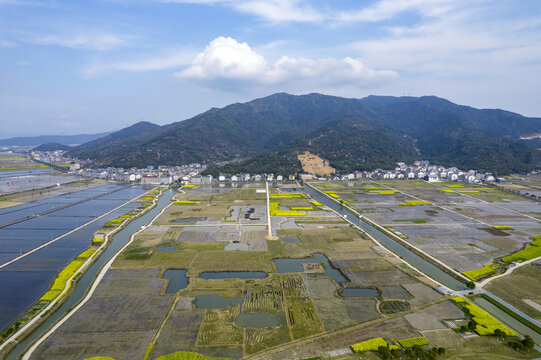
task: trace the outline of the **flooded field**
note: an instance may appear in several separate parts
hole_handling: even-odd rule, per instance
[[[0,314],[0,329],[4,328],[21,314],[46,291],[58,272],[68,264],[79,254],[90,246],[93,233],[109,221],[137,206],[137,203],[131,203],[77,230],[73,230],[145,192],[140,187],[124,188],[117,185],[106,185],[94,188],[0,210],[0,231],[0,285],[4,290],[0,296],[0,308],[4,309]],[[26,256],[25,254],[70,231],[70,234]],[[66,208],[61,206],[102,195],[107,194]],[[51,210],[51,212],[42,216],[30,217],[34,214]],[[22,220],[11,225],[4,225],[17,220]],[[11,262],[22,255],[24,258]]]

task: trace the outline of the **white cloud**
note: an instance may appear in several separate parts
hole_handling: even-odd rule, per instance
[[[70,35],[48,35],[32,39],[31,42],[41,45],[54,45],[77,49],[100,51],[104,51],[128,45],[128,38],[125,36],[115,34],[99,33],[100,34]]]
[[[190,79],[210,79],[219,78],[242,79],[251,79],[264,73],[267,68],[267,62],[262,56],[254,51],[245,43],[238,43],[235,39],[220,37],[211,42],[205,49],[194,58],[190,67],[177,74],[178,77]]]
[[[225,6],[241,12],[256,16],[272,23],[293,22],[330,22],[335,23],[362,22],[376,22],[389,19],[405,11],[415,11],[424,16],[430,17],[441,16],[460,4],[455,0],[381,0],[369,6],[362,6],[367,3],[360,1],[357,9],[343,11],[337,10],[338,2],[334,2],[333,6],[314,8],[308,0],[148,0],[153,2],[217,5]],[[468,4],[474,1],[485,1],[483,0],[469,0]]]
[[[318,87],[325,86],[337,87],[346,86],[365,87],[371,85],[376,85],[396,79],[399,75],[395,72],[387,70],[383,71],[375,70],[365,67],[360,60],[347,57],[343,59],[328,58],[316,59],[283,57],[269,65],[266,59],[252,49],[245,43],[240,43],[232,38],[219,37],[211,42],[205,49],[194,58],[190,66],[180,72],[173,74],[178,78],[186,80],[200,80],[227,87],[241,82],[243,86],[256,85],[277,85],[291,87],[298,85]]]
[[[300,0],[253,0],[251,1],[241,1],[235,2],[231,5],[239,11],[258,16],[272,22],[278,23],[283,22],[318,22],[324,20],[324,15],[320,12],[307,5],[302,5]]]
[[[325,19],[324,14],[308,5],[306,0],[152,0],[152,1],[164,3],[180,3],[213,5],[217,4],[232,8],[237,11],[253,15],[273,23],[292,22],[318,22]]]
[[[373,5],[359,10],[352,10],[338,13],[334,20],[341,21],[376,22],[392,18],[401,12],[413,10],[420,12],[422,15],[430,17],[440,16],[446,13],[456,5],[456,0],[381,0]]]
[[[150,57],[134,58],[127,61],[111,61],[92,64],[83,70],[84,75],[88,77],[92,77],[111,71],[139,72],[161,70],[173,68],[177,68],[180,66],[185,66],[190,64],[191,59],[193,59],[193,52],[188,50],[183,50],[179,51],[173,52],[154,57]]]
[[[16,44],[10,41],[0,39],[0,47],[14,47],[15,45]]]

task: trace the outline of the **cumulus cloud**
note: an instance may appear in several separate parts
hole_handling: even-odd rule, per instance
[[[379,84],[393,80],[399,76],[396,72],[388,70],[381,71],[368,68],[359,60],[347,57],[343,59],[328,58],[316,59],[283,57],[271,64],[261,55],[255,51],[246,43],[240,43],[229,37],[219,37],[211,42],[206,48],[193,59],[191,65],[180,72],[173,74],[178,78],[186,80],[199,80],[219,85],[224,84],[229,86],[232,82],[256,85],[278,85],[300,83],[309,84],[313,86],[355,86],[360,87]]]

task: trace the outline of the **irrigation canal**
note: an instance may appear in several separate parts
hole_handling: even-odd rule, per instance
[[[32,334],[18,344],[7,356],[5,360],[16,360],[25,350],[28,345],[43,334],[83,298],[87,290],[91,285],[102,266],[118,252],[120,248],[128,242],[132,234],[139,230],[142,226],[146,225],[166,206],[171,203],[171,197],[176,193],[172,190],[167,190],[158,201],[157,206],[142,216],[131,221],[128,225],[113,236],[110,244],[97,260],[92,264],[78,281],[75,286],[74,290],[60,307],[42,324],[33,331]]]
[[[303,191],[309,194],[315,200],[331,208],[342,215],[346,215],[348,220],[357,225],[381,243],[388,249],[399,256],[413,266],[437,281],[451,289],[456,290],[465,290],[468,288],[464,284],[423,258],[402,245],[368,223],[359,218],[356,214],[341,206],[326,196],[306,185]],[[541,334],[530,328],[487,301],[480,298],[476,298],[475,303],[520,334],[531,336],[537,344],[541,344]],[[487,295],[497,299],[495,296],[484,290]],[[513,312],[517,309],[510,308]]]

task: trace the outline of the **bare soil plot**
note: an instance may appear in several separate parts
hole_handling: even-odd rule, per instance
[[[446,183],[430,184],[420,181],[379,181],[378,183],[352,182],[351,186],[335,184],[317,184],[322,190],[332,189],[343,198],[354,195],[354,204],[369,218],[377,223],[390,226],[405,236],[408,241],[460,272],[478,269],[484,265],[519,249],[533,235],[538,234],[539,222],[521,215],[519,212],[530,213],[536,209],[530,200],[514,197],[497,190],[469,184]],[[376,191],[386,189],[388,183],[391,187],[435,204],[423,204],[407,207],[405,202],[414,198],[400,193],[383,195]],[[513,226],[513,230],[505,231],[492,228],[499,225]],[[451,211],[444,209],[438,206],[443,206]],[[499,235],[505,235],[505,240]]]
[[[464,312],[455,305],[449,301],[446,301],[429,307],[412,314],[409,314],[403,317],[415,328],[420,331],[444,329],[448,328],[442,322],[443,319],[455,319],[465,317]]]
[[[331,331],[350,325],[354,324],[355,322],[350,316],[346,306],[343,300],[336,298],[329,298],[320,300],[315,299],[314,301],[319,317],[326,331]]]
[[[306,150],[303,154],[299,154],[298,157],[302,167],[305,172],[322,176],[327,176],[335,173],[336,170],[330,166],[328,161],[323,159],[318,156],[311,153]]]
[[[336,298],[335,294],[338,288],[332,280],[324,278],[318,279],[306,279],[306,285],[309,291],[309,292],[313,299],[329,299]]]
[[[413,296],[406,290],[401,286],[385,286],[379,288],[381,289],[383,294],[383,298],[388,299],[397,299],[408,300],[412,298]]]
[[[410,301],[415,305],[421,305],[431,301],[437,300],[443,296],[430,287],[424,284],[420,283],[416,283],[414,284],[401,284],[414,298]]]
[[[541,311],[537,310],[523,301],[523,299],[530,299],[541,305],[541,270],[540,266],[529,264],[515,270],[511,274],[494,280],[487,285],[486,289],[498,297],[509,303],[521,311],[535,319],[541,319]]]
[[[415,282],[415,280],[403,272],[395,268],[396,269],[373,271],[365,271],[345,272],[345,274],[350,280],[352,286],[371,287],[376,286],[381,286],[400,285],[410,282]]]
[[[176,310],[171,314],[166,323],[151,354],[152,358],[156,358],[160,356],[172,353],[178,351],[194,351],[195,346],[204,311],[203,310],[183,311]]]
[[[346,299],[345,303],[351,316],[357,323],[361,323],[376,319],[382,317],[382,315],[377,309],[377,301],[372,299],[363,300],[351,299],[352,300]]]
[[[108,356],[118,360],[125,360],[142,359],[153,335],[154,331],[86,332],[63,332],[57,331],[50,336],[33,354],[32,359],[39,360],[61,359],[70,360],[76,359],[81,360],[96,356]]]
[[[79,358],[83,359],[93,356],[113,356],[117,359],[130,359],[142,357],[154,332],[160,324],[163,317],[168,308],[172,298],[158,295],[164,280],[158,279],[159,269],[150,270],[111,270],[107,273],[90,300],[39,347],[36,353],[45,358],[65,358],[70,359]]]
[[[429,342],[431,344],[438,347],[453,348],[457,346],[462,340],[462,339],[458,333],[451,329],[442,329],[438,330],[421,331],[421,333]]]

